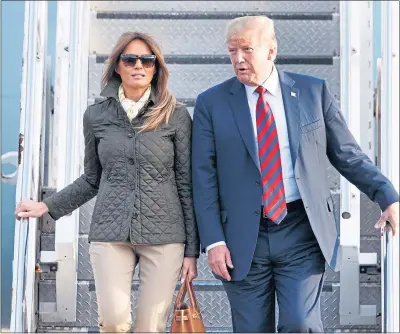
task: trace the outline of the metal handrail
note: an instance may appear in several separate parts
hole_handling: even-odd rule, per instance
[[[34,81],[34,76],[32,69],[35,65],[35,58],[28,56],[35,53],[36,40],[37,32],[36,28],[37,6],[28,2],[25,5],[25,34],[23,60],[23,75],[21,89],[21,107],[20,132],[22,135],[20,139],[19,159],[16,196],[17,201],[31,197],[30,188],[30,182],[32,178],[32,157],[31,146],[24,143],[31,143],[31,128],[33,121],[33,112],[23,112],[29,109],[28,104],[32,103],[32,91],[26,88],[31,86]],[[24,303],[25,293],[26,254],[28,238],[28,227],[29,221],[26,219],[20,221],[16,220],[15,227],[12,294],[10,332],[25,332],[26,328],[24,324],[25,312],[25,307]],[[20,147],[24,147],[23,151]]]
[[[399,3],[396,1],[381,1],[382,9],[381,29],[382,41],[382,60],[378,68],[380,79],[380,83],[378,87],[380,101],[379,105],[381,150],[380,165],[383,172],[393,184],[398,192],[399,190],[399,130],[398,126],[399,122],[399,97],[398,93],[399,85],[399,67],[398,63],[399,55]],[[393,236],[390,228],[388,225],[382,233],[382,307],[382,331],[388,333],[388,332],[399,333],[399,300],[400,296],[399,285],[399,236]]]
[[[393,237],[391,225],[388,222],[386,226],[381,232],[381,262],[382,266],[381,275],[381,324],[383,333],[399,333],[399,299],[400,295],[399,288],[399,237]],[[377,58],[377,83],[375,100],[376,112],[375,112],[377,127],[377,138],[381,138],[382,132],[382,125],[387,130],[381,121],[382,115],[381,97],[382,83],[382,58]],[[382,150],[378,148],[377,153],[377,167],[382,168]],[[383,160],[384,170],[387,163]],[[380,148],[380,144],[376,146]],[[386,112],[389,110],[385,108]]]
[[[360,296],[360,265],[376,265],[377,253],[360,253],[360,228],[361,224],[360,209],[360,190],[344,177],[340,176],[340,246],[342,262],[340,278],[339,323],[344,326],[365,325],[372,326],[376,324],[376,305],[363,305]],[[341,1],[340,6],[340,71],[341,87],[340,91],[341,103],[341,110],[350,130],[356,141],[361,142],[361,100],[372,98],[372,93],[368,87],[368,80],[363,80],[369,77],[370,68],[365,65],[364,56],[368,58],[367,54],[370,50],[365,42],[368,38],[369,30],[364,34],[362,30],[370,16],[371,8],[367,2]]]
[[[44,31],[47,21],[47,3],[37,1],[25,2],[23,59],[21,93],[20,134],[19,141],[17,175],[16,202],[30,198],[37,201],[39,190],[39,166],[40,138],[43,102],[42,97],[43,76],[42,69],[45,38]],[[12,296],[11,309],[10,332],[34,332],[36,325],[36,320],[34,307],[35,289],[35,262],[37,219],[31,219],[15,220],[15,233],[13,267]]]
[[[382,331],[385,333],[398,333],[399,327],[399,313],[398,315],[399,299],[399,238],[392,235],[392,230],[389,224],[382,232],[382,261],[383,267],[381,280],[383,289],[382,318]]]
[[[12,296],[12,313],[10,327],[10,332],[20,333],[25,332],[26,327],[24,324],[24,308],[25,283],[26,269],[26,256],[28,236],[28,226],[29,222],[27,218],[17,223],[16,230],[14,252],[15,253],[13,265],[13,273],[16,277],[13,279]]]

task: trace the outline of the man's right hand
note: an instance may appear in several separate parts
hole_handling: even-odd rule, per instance
[[[233,266],[228,248],[224,245],[216,246],[208,251],[208,262],[215,274],[229,281],[231,280],[227,267],[232,269]]]

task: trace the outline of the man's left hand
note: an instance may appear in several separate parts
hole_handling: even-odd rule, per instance
[[[386,222],[389,222],[392,229],[393,235],[394,236],[398,236],[399,234],[399,202],[394,202],[396,203],[391,204],[382,214],[380,218],[376,224],[375,223],[375,228],[378,228],[377,229],[386,227]]]

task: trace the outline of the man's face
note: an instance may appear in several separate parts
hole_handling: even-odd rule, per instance
[[[259,30],[246,30],[238,34],[234,34],[228,42],[228,51],[236,76],[240,82],[246,85],[253,86],[260,85],[267,79],[271,72],[273,67],[273,61],[276,55],[276,47],[272,47],[272,41],[262,37],[262,35]]]

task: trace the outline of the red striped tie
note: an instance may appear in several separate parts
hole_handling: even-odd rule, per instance
[[[258,87],[256,91],[259,95],[256,110],[256,117],[258,140],[258,146],[263,192],[262,198],[264,215],[276,224],[278,224],[283,220],[287,213],[287,211],[282,173],[280,150],[276,126],[273,114],[269,105],[264,96],[266,89],[262,87]]]

